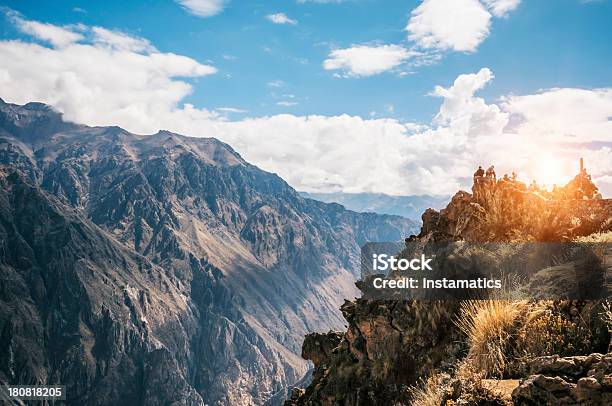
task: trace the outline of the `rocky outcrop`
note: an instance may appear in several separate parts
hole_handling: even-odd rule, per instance
[[[612,404],[612,354],[601,355],[596,353],[588,356],[562,357],[554,356],[535,358],[529,364],[531,375],[522,381],[520,385],[513,391],[512,396],[515,404],[528,406],[535,405],[607,405]]]
[[[316,334],[307,336],[304,345],[303,355],[314,362],[315,368],[312,384],[303,391],[296,390],[286,405],[342,404],[349,405],[371,405],[408,404],[410,397],[409,387],[439,367],[452,367],[460,350],[459,335],[453,330],[452,313],[458,302],[433,302],[401,301],[387,302],[358,299],[353,302],[346,301],[342,308],[343,314],[350,325],[339,343],[321,340],[326,338]],[[337,345],[332,351],[320,349]],[[324,344],[313,345],[314,342]]]
[[[466,340],[455,324],[460,304],[456,301],[387,301],[359,299],[345,302],[341,309],[349,325],[343,339],[333,351],[313,354],[312,347],[304,354],[310,359],[318,359],[311,384],[304,390],[295,390],[285,406],[308,405],[412,405],[410,387],[435,372],[449,378],[439,382],[439,404],[506,405],[512,402],[508,390],[499,391],[496,384],[474,384],[475,379],[450,378],[456,373],[458,361],[467,354]],[[612,200],[564,200],[551,198],[535,190],[529,190],[518,182],[485,178],[473,186],[472,193],[459,191],[442,211],[429,209],[423,215],[423,225],[419,235],[409,240],[496,242],[501,241],[563,241],[600,231],[612,231]],[[590,398],[596,404],[608,399],[605,384],[609,379],[607,363],[610,355],[574,358],[571,365],[563,358],[564,373],[548,374],[556,363],[544,372],[544,360],[512,395],[519,404],[552,404],[565,397],[580,402]]]
[[[38,102],[20,106],[0,102],[0,279],[0,347],[10,349],[0,355],[0,380],[15,383],[61,383],[67,385],[68,399],[77,404],[261,404],[303,377],[309,366],[299,355],[305,332],[324,331],[344,325],[338,308],[344,298],[358,294],[352,284],[358,269],[359,245],[368,240],[399,240],[413,229],[415,224],[404,218],[351,212],[336,204],[327,204],[304,198],[277,176],[256,168],[225,144],[212,138],[191,138],[164,131],[149,136],[131,134],[117,127],[89,127],[63,122],[61,114]]]
[[[485,178],[473,185],[472,194],[460,190],[452,199],[448,206],[439,212],[429,209],[422,215],[423,225],[419,237],[430,236],[437,240],[461,240],[486,242],[507,241],[567,241],[577,236],[586,235],[612,228],[612,200],[596,199],[555,199],[542,192],[528,190],[522,182],[500,180],[496,182],[490,178]]]
[[[316,368],[329,360],[332,355],[332,353],[338,346],[342,342],[343,334],[331,331],[325,334],[317,333],[309,334],[304,341],[302,348],[302,357],[305,359],[311,360]]]

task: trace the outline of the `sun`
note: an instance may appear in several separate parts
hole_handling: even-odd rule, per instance
[[[555,184],[558,186],[565,184],[569,181],[569,176],[567,170],[567,165],[560,159],[549,155],[539,158],[536,167],[536,173],[534,174],[534,178],[540,185],[550,187]]]

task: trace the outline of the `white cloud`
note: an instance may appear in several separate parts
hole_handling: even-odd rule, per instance
[[[246,113],[249,111],[247,110],[238,108],[228,107],[219,107],[214,110],[225,113]]]
[[[440,110],[433,124],[426,126],[389,119],[366,119],[354,116],[312,116],[302,117],[286,114],[226,123],[215,127],[215,133],[243,154],[246,159],[278,174],[299,189],[309,191],[379,192],[395,194],[450,194],[461,188],[469,187],[472,173],[478,164],[487,165],[494,163],[500,173],[518,171],[523,180],[553,181],[541,173],[543,163],[555,161],[559,164],[558,183],[566,182],[575,174],[578,157],[584,156],[595,179],[607,195],[612,194],[612,141],[609,114],[612,109],[611,89],[580,90],[576,89],[549,89],[534,95],[505,98],[501,104],[489,103],[475,94],[495,77],[489,69],[484,68],[475,73],[460,75],[450,87],[436,87],[431,94],[443,99]],[[546,125],[548,113],[566,120],[557,127]],[[567,142],[564,127],[576,129],[572,144]],[[579,141],[589,142],[596,139],[608,145],[575,144]],[[520,126],[511,128],[512,116],[520,116]],[[584,108],[574,109],[573,103],[582,104]],[[601,135],[594,138],[591,133]]]
[[[612,89],[608,88],[602,89],[554,88],[531,95],[519,96],[510,96],[503,99],[503,108],[510,113],[517,115],[521,119],[516,128],[521,132],[546,135],[550,134],[555,137],[563,136],[565,142],[612,142]]]
[[[357,45],[349,48],[333,50],[323,64],[324,69],[329,70],[342,70],[347,76],[358,77],[369,76],[379,74],[397,67],[412,57],[416,55],[414,52],[397,45],[377,45],[373,46],[365,45]]]
[[[266,84],[270,87],[278,88],[284,86],[284,82],[281,80],[272,80],[274,81],[270,81]]]
[[[491,13],[497,17],[504,17],[511,11],[517,8],[521,0],[482,0],[483,4],[491,11]]]
[[[276,105],[284,107],[289,107],[297,105],[299,103],[292,101],[288,101],[284,100],[276,103]]]
[[[118,31],[114,31],[99,27],[93,27],[91,30],[93,34],[93,40],[96,44],[106,46],[118,50],[134,52],[151,52],[156,51],[155,49],[148,40],[132,36]]]
[[[203,76],[214,72],[214,68],[184,56],[148,51],[117,50],[96,42],[78,43],[62,47],[50,47],[19,41],[0,41],[0,97],[7,101],[21,103],[35,100],[51,104],[63,111],[68,119],[93,125],[118,125],[137,133],[152,133],[162,128],[193,136],[214,136],[230,144],[250,162],[278,174],[298,189],[309,191],[379,192],[395,194],[450,194],[461,188],[469,187],[475,166],[494,163],[500,175],[516,169],[523,179],[541,178],[542,163],[556,162],[565,181],[575,174],[577,159],[583,155],[593,176],[607,195],[612,195],[612,132],[610,116],[612,109],[612,89],[549,89],[533,94],[507,96],[495,103],[488,103],[476,94],[493,79],[493,73],[486,67],[475,73],[459,75],[454,83],[434,88],[431,95],[441,98],[440,109],[434,121],[428,125],[401,122],[395,119],[368,119],[356,116],[299,116],[287,114],[231,121],[223,113],[231,113],[231,107],[216,109],[219,113],[181,102],[191,90],[190,84],[176,78]]]
[[[83,39],[83,35],[75,31],[70,27],[60,27],[55,25],[43,23],[35,21],[24,20],[19,14],[13,11],[8,11],[7,15],[15,24],[18,29],[24,33],[32,36],[49,43],[54,46],[59,47],[64,47],[74,43]]]
[[[406,29],[409,34],[409,39],[416,42],[421,48],[431,48],[443,50],[468,51],[475,51],[479,44],[488,36],[490,24],[491,15],[478,0],[424,0],[417,8],[412,11],[410,19]]]
[[[79,43],[65,44],[48,47],[38,44],[19,41],[0,41],[0,87],[3,97],[18,103],[24,103],[34,100],[49,103],[64,111],[68,119],[80,122],[103,122],[107,125],[118,119],[124,124],[139,126],[144,125],[152,117],[172,110],[186,96],[191,92],[191,85],[175,78],[204,76],[217,72],[214,67],[200,63],[188,57],[169,53],[162,53],[149,46],[144,46],[149,42],[122,34],[96,28],[80,27],[83,31],[88,33],[89,40]],[[129,117],[131,124],[121,117]]]
[[[174,0],[179,4],[188,12],[193,15],[201,17],[210,17],[218,14],[224,9],[226,1],[224,0]]]
[[[489,105],[481,98],[473,96],[495,77],[489,68],[483,68],[478,73],[460,75],[448,90],[438,85],[431,94],[443,98],[443,102],[438,113],[435,118],[434,122],[445,126],[458,133],[473,136],[484,136],[492,134],[500,134],[509,121],[509,114],[502,112],[496,104]]]
[[[413,68],[434,64],[441,60],[443,51],[453,51],[474,52],[477,48],[489,35],[492,17],[505,17],[520,4],[520,0],[423,0],[421,4],[413,10],[406,28],[409,40],[416,44],[409,49],[398,45],[384,45],[374,46],[360,45],[333,51],[323,65],[325,69],[336,70],[340,69],[346,72],[345,76],[368,76],[392,69],[404,63],[408,58],[412,59],[409,66]],[[398,72],[402,77],[412,72],[403,70]]]
[[[299,22],[297,20],[289,18],[286,14],[282,13],[274,13],[276,14],[271,14],[266,16],[266,18],[270,21],[275,24],[286,24],[295,25]]]

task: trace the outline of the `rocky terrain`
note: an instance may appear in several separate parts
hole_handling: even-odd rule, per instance
[[[429,209],[422,214],[423,226],[420,233],[420,237],[430,236],[436,240],[455,240],[459,239],[482,242],[511,241],[569,241],[576,237],[612,229],[612,199],[553,199],[544,191],[529,190],[522,182],[501,180],[496,182],[489,178],[484,178],[473,186],[472,193],[461,191],[455,194],[448,206],[440,211]]]
[[[135,135],[117,127],[91,127],[65,122],[60,114],[44,104],[12,105],[0,101],[0,337],[0,381],[23,384],[65,384],[69,404],[90,405],[132,404],[229,405],[260,405],[304,377],[309,365],[298,355],[306,332],[343,328],[344,322],[338,310],[343,298],[354,297],[359,245],[370,240],[395,241],[414,231],[414,223],[401,217],[355,213],[340,206],[303,198],[279,177],[247,163],[231,147],[212,138],[191,138],[164,131],[151,135]]]
[[[286,406],[305,405],[608,405],[612,400],[612,372],[610,339],[612,332],[612,315],[609,301],[551,301],[398,301],[368,300],[363,298],[345,302],[341,308],[348,325],[347,331],[307,335],[301,355],[314,363],[313,381],[309,386],[294,389]],[[442,211],[428,210],[422,216],[423,226],[418,236],[412,236],[409,241],[571,241],[581,238],[591,241],[612,242],[612,200],[555,198],[545,191],[530,189],[518,181],[483,178],[476,180],[471,193],[459,191]],[[586,171],[568,186],[590,182]],[[579,195],[573,190],[568,195]]]

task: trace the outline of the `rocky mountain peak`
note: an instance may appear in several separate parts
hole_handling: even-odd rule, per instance
[[[0,128],[4,130],[8,130],[12,133],[19,136],[24,142],[33,143],[47,138],[52,135],[63,131],[77,129],[77,125],[64,121],[61,113],[50,106],[43,103],[35,102],[31,102],[24,105],[19,105],[7,103],[3,101],[0,104]]]

